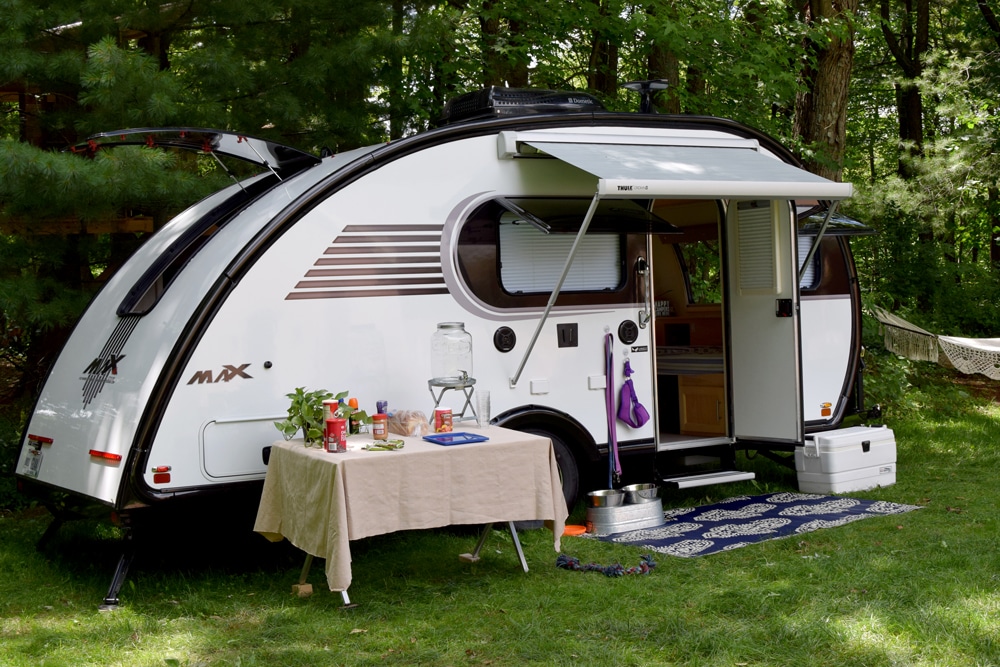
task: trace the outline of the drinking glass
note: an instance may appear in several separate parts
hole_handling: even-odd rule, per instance
[[[490,418],[490,392],[486,390],[477,389],[475,391],[475,409],[477,420],[477,426],[481,428],[485,428],[489,426]]]

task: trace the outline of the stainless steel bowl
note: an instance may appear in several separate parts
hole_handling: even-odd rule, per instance
[[[622,490],[614,489],[605,489],[589,492],[588,495],[592,507],[612,507],[621,506],[625,499],[625,494]]]
[[[625,486],[620,490],[624,492],[627,502],[631,504],[649,502],[657,499],[659,489],[657,485],[650,483],[639,483]]]

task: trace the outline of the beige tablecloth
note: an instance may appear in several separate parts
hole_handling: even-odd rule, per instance
[[[479,524],[508,521],[545,520],[554,532],[554,547],[558,552],[567,514],[554,452],[549,439],[496,427],[481,430],[463,426],[463,431],[488,435],[488,442],[446,446],[433,444],[416,437],[406,437],[403,450],[370,452],[359,449],[373,440],[367,436],[351,436],[348,441],[349,451],[338,455],[304,446],[301,440],[279,441],[273,445],[254,530],[274,542],[285,538],[309,554],[326,559],[326,573],[330,591],[346,591],[351,583],[350,540],[407,529],[422,529],[457,524]]]

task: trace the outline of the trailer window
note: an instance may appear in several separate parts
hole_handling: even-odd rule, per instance
[[[498,308],[541,308],[545,306],[561,273],[590,201],[576,198],[527,198],[511,199],[498,197],[479,206],[464,220],[459,231],[456,259],[460,277],[471,294],[485,304]],[[623,215],[609,207],[594,218],[577,251],[573,265],[556,301],[556,306],[592,306],[596,304],[614,305],[634,302],[636,290],[634,272],[626,270],[626,258],[633,258],[646,250],[646,233],[631,233]],[[641,214],[632,226],[645,226]]]
[[[548,293],[554,290],[570,251],[576,238],[575,234],[545,233],[533,225],[508,212],[501,216],[499,226],[500,276],[503,289],[510,294]],[[622,282],[621,240],[618,234],[588,234],[581,239],[573,264],[561,288],[565,292],[615,290]]]
[[[721,262],[719,240],[715,239],[702,239],[674,244],[675,249],[684,274],[687,293],[687,303],[693,305],[720,304],[722,300]]]
[[[820,255],[823,248],[818,248],[805,271],[800,282],[800,290],[813,290],[818,286],[820,274]],[[801,273],[804,261],[812,245],[815,240],[815,236],[798,236],[798,264],[799,270]]]

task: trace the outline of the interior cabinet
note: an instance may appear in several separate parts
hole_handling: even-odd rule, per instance
[[[680,423],[680,433],[687,435],[726,435],[726,406],[723,374],[678,375],[678,384]]]

